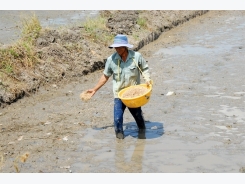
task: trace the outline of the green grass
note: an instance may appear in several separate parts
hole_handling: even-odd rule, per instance
[[[87,18],[87,19],[83,25],[84,27],[87,32],[92,34],[93,33],[100,29],[106,29],[106,19],[100,16],[98,17],[93,19],[89,18]]]
[[[87,18],[87,19],[83,24],[83,26],[86,32],[86,34],[92,41],[97,42],[101,42],[105,44],[107,44],[111,42],[115,36],[110,34],[108,28],[106,27],[106,23],[107,19],[101,16],[94,18]]]
[[[141,26],[143,28],[147,28],[147,22],[145,18],[140,17],[140,18],[137,19],[137,24]]]
[[[26,67],[30,67],[34,66],[38,59],[35,53],[35,49],[34,42],[39,35],[41,30],[41,26],[39,21],[35,15],[31,16],[33,17],[22,19],[21,24],[22,22],[21,37],[16,43],[15,43],[3,49],[0,49],[0,69],[8,73],[9,74],[13,73],[15,69],[16,69],[20,66]]]
[[[32,16],[33,17],[27,18],[23,18],[21,22],[22,27],[21,34],[22,32],[21,38],[24,40],[28,41],[32,41],[39,37],[40,32],[42,28],[38,19],[34,13]]]

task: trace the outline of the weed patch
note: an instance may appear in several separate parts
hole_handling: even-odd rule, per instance
[[[9,74],[14,73],[17,68],[22,67],[33,67],[37,61],[38,59],[35,52],[35,48],[34,44],[36,39],[39,35],[41,30],[41,27],[39,21],[35,15],[34,15],[29,19],[25,18],[22,20],[22,24],[21,37],[16,43],[5,48],[0,49],[0,69],[4,71]]]
[[[90,38],[93,42],[99,42],[105,44],[105,45],[110,43],[113,40],[114,36],[115,35],[111,35],[107,27],[106,28],[106,23],[107,19],[101,16],[98,17],[93,19],[89,18],[86,21],[83,25],[84,28],[86,32],[86,36]]]

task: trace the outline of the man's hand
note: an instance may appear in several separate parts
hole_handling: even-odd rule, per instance
[[[107,76],[103,74],[95,87],[91,89],[89,89],[80,94],[80,98],[83,100],[89,100],[96,92],[97,91],[108,81],[109,77],[107,77]]]
[[[86,93],[91,95],[91,97],[97,92],[93,89],[90,89],[86,91]]]

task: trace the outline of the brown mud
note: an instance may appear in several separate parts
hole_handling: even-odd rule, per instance
[[[86,32],[84,26],[78,24],[61,27],[54,29],[44,27],[40,35],[36,41],[36,47],[35,51],[39,58],[38,62],[34,68],[27,67],[23,67],[15,72],[14,74],[9,75],[0,69],[0,107],[4,107],[7,105],[12,103],[25,96],[29,96],[37,91],[44,86],[53,83],[57,83],[65,79],[71,81],[76,80],[73,78],[79,78],[83,79],[83,76],[103,68],[107,57],[115,50],[111,49],[108,49],[108,45],[98,39],[96,40],[91,37],[91,34]],[[138,50],[149,43],[157,39],[162,33],[171,29],[191,19],[206,13],[208,11],[182,11],[115,11],[101,11],[100,14],[107,17],[107,27],[108,31],[111,35],[115,35],[119,33],[127,34],[132,45],[134,45],[134,50]],[[147,28],[143,29],[137,22],[139,17],[140,17],[147,21]],[[98,29],[96,33],[96,38],[102,38],[105,30]],[[7,48],[7,45],[2,46]]]
[[[60,83],[51,82],[39,89],[38,93],[20,99],[16,102],[0,110],[0,122],[1,143],[0,152],[0,171],[4,173],[20,172],[25,173],[35,173],[42,172],[49,173],[75,172],[79,173],[116,172],[174,173],[233,173],[244,172],[245,164],[244,158],[245,142],[245,113],[244,109],[245,97],[244,73],[245,11],[209,11],[204,15],[200,16],[161,34],[157,40],[144,46],[139,50],[148,61],[152,78],[154,82],[152,94],[149,102],[142,107],[146,121],[146,139],[138,139],[137,127],[130,113],[126,109],[124,119],[125,140],[119,140],[115,138],[113,123],[113,104],[112,83],[111,79],[95,94],[93,98],[85,102],[80,100],[79,94],[95,85],[102,74],[102,70],[69,79],[64,78]]]

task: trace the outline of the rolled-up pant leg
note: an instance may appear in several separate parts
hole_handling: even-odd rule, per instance
[[[134,118],[136,122],[139,129],[146,129],[145,124],[144,118],[143,115],[141,108],[142,107],[137,107],[139,108],[128,108],[130,112]]]
[[[126,106],[122,103],[121,99],[117,98],[114,98],[114,126],[116,134],[118,132],[123,132],[123,116]]]

